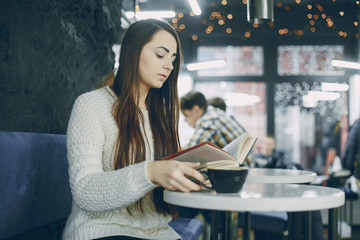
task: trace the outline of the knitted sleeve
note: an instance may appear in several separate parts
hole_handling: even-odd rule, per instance
[[[77,205],[84,210],[97,212],[104,211],[109,211],[126,207],[141,198],[149,191],[153,189],[155,185],[149,181],[146,175],[146,162],[132,165],[121,169],[110,171],[104,171],[102,163],[103,149],[106,138],[99,119],[103,113],[95,105],[102,100],[92,98],[86,94],[81,96],[75,101],[71,114],[68,126],[67,137],[67,154],[69,165],[69,177],[73,198]]]

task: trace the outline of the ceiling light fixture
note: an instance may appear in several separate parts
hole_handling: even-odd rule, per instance
[[[348,91],[349,89],[349,85],[345,83],[336,83],[322,82],[321,85],[321,91],[335,92],[344,91]]]
[[[334,101],[341,97],[341,94],[336,92],[332,92],[314,91],[309,91],[307,95],[302,96],[303,104],[304,107],[309,108],[314,108],[318,106],[318,102],[321,101]]]
[[[192,71],[204,69],[215,68],[223,67],[226,66],[226,61],[224,60],[217,60],[213,61],[201,62],[197,63],[187,64],[187,70]]]
[[[360,63],[346,61],[336,60],[332,60],[331,63],[332,66],[339,67],[355,69],[360,69]]]
[[[273,22],[274,20],[273,0],[248,0],[247,3],[247,19],[249,23],[254,23],[258,24],[267,21]]]
[[[303,96],[302,99],[306,101],[332,101],[336,100],[341,97],[341,94],[336,92],[332,92],[314,91],[309,91],[308,94]]]
[[[201,10],[196,0],[188,0],[189,3],[191,7],[193,12],[195,15],[199,15],[201,14]]]
[[[246,94],[244,93],[237,93],[231,92],[225,94],[225,101],[227,106],[250,106],[260,102],[261,100],[261,98],[259,96]]]
[[[135,17],[136,16],[136,19],[140,20],[141,19],[156,18],[154,19],[170,18],[174,18],[176,14],[175,13],[174,11],[139,11],[141,12],[136,12],[136,14],[135,16],[134,12],[126,12],[126,16],[131,19]]]

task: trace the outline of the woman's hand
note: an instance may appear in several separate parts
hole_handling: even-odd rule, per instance
[[[192,177],[196,179],[202,183],[205,181],[204,176],[198,171],[194,169],[199,167],[200,163],[181,162],[174,160],[162,160],[160,161],[156,161],[148,162],[146,166],[147,168],[147,175],[150,181],[165,188],[169,190],[178,190],[184,192],[199,191],[203,188],[201,186],[188,179],[187,177]]]

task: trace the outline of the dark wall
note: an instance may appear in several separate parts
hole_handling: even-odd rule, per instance
[[[57,133],[66,133],[67,124],[73,103],[76,97],[82,93],[90,91],[101,78],[112,70],[114,56],[111,49],[112,45],[119,42],[121,31],[120,23],[121,13],[121,0],[78,0],[74,1],[54,0],[0,0],[0,131],[15,131]]]

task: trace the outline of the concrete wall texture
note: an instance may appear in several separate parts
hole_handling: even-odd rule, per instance
[[[0,0],[0,131],[14,131],[55,133],[66,134],[67,124],[74,100],[82,93],[92,90],[97,82],[112,70],[114,61],[114,55],[111,48],[113,44],[119,43],[121,36],[121,1],[115,0],[78,0],[74,1],[52,0]]]

